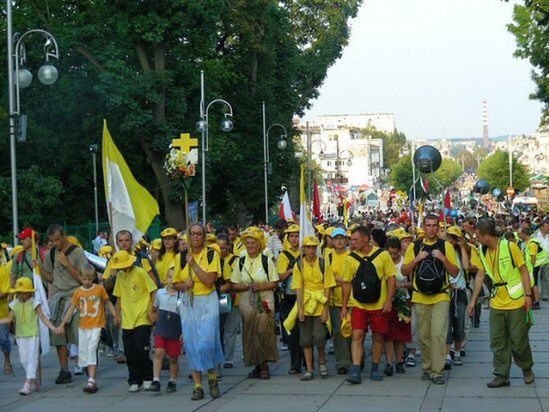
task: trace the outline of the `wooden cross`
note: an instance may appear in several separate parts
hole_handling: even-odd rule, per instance
[[[172,146],[175,148],[179,148],[182,152],[187,153],[191,151],[191,148],[199,146],[198,145],[198,140],[195,138],[191,138],[189,133],[182,133],[179,139],[174,139],[172,142]]]

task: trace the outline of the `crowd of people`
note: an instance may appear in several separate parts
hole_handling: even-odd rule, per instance
[[[421,379],[444,385],[446,368],[459,367],[465,362],[469,329],[479,327],[483,305],[489,302],[490,348],[493,352],[494,378],[486,384],[491,388],[510,386],[509,374],[512,358],[523,371],[525,384],[534,382],[533,360],[527,332],[533,322],[532,312],[549,298],[549,216],[534,213],[488,217],[460,216],[444,221],[436,214],[421,216],[421,225],[412,225],[408,214],[373,212],[347,227],[338,222],[316,224],[315,233],[301,239],[299,222],[280,220],[272,226],[251,226],[241,231],[237,225],[193,225],[182,233],[171,227],[163,230],[159,239],[134,241],[131,231],[120,230],[109,245],[107,233],[100,232],[93,243],[94,252],[105,260],[105,268],[94,267],[77,240],[67,235],[61,225],[51,224],[43,243],[30,227],[18,234],[20,245],[9,250],[4,244],[0,269],[0,348],[4,356],[4,374],[14,373],[10,354],[15,339],[26,378],[20,393],[25,396],[39,389],[41,339],[49,328],[49,344],[56,348],[60,369],[56,384],[73,382],[68,360],[72,355],[78,360],[73,374],[87,373],[85,393],[96,393],[98,347],[105,346],[107,355],[127,366],[129,391],[161,391],[161,370],[170,370],[165,392],[176,392],[180,358],[184,355],[194,387],[191,398],[196,401],[205,398],[205,382],[211,398],[219,398],[222,369],[236,366],[235,349],[240,335],[243,352],[242,363],[250,368],[249,379],[270,379],[269,365],[279,360],[279,351],[290,351],[290,373],[305,382],[332,374],[343,375],[350,384],[360,384],[365,369],[371,381],[378,381],[420,365],[422,372]],[[367,366],[364,345],[369,330],[372,342],[371,363]],[[336,370],[329,370],[327,360],[333,353]]]

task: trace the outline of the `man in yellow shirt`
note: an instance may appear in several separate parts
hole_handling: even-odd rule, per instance
[[[472,298],[467,308],[470,316],[474,311],[475,304],[480,292],[486,272],[493,281],[492,296],[489,320],[490,326],[490,347],[493,353],[494,379],[486,384],[490,388],[506,387],[510,385],[509,375],[512,355],[515,362],[523,371],[524,381],[527,385],[534,382],[534,375],[532,371],[533,361],[528,334],[531,320],[532,297],[529,273],[522,253],[517,245],[504,239],[500,239],[496,231],[495,223],[491,218],[479,222],[476,229],[480,244],[479,251],[480,262],[471,262],[479,268],[475,280],[475,286]]]
[[[372,355],[372,365],[370,379],[378,382],[383,379],[379,369],[379,364],[383,352],[384,336],[389,330],[388,316],[392,309],[392,302],[396,283],[395,279],[396,268],[388,252],[372,245],[370,232],[365,226],[358,226],[351,231],[351,246],[353,251],[346,257],[343,275],[343,289],[341,319],[347,318],[350,301],[353,307],[351,315],[352,335],[352,364],[351,373],[347,381],[354,384],[362,383],[360,366],[363,354],[363,342],[369,326],[372,331],[373,340]]]
[[[444,384],[443,370],[446,356],[446,341],[448,329],[451,285],[450,287],[449,276],[456,277],[459,273],[459,265],[454,247],[448,242],[438,238],[439,226],[439,217],[430,213],[424,219],[425,238],[420,241],[416,241],[408,247],[401,270],[402,274],[409,277],[412,281],[412,303],[415,307],[420,345],[422,356],[422,380],[431,380],[436,384]]]
[[[350,345],[350,339],[346,338],[341,335],[341,318],[342,296],[343,276],[345,264],[345,260],[349,252],[346,247],[347,245],[347,236],[346,231],[342,228],[336,228],[332,233],[332,237],[334,250],[327,255],[327,264],[329,264],[332,270],[336,284],[332,291],[329,303],[330,309],[330,318],[332,319],[334,348],[336,361],[336,369],[338,374],[346,375],[351,364]]]
[[[138,392],[143,384],[144,390],[151,390],[153,375],[153,365],[149,355],[151,326],[153,315],[152,305],[157,287],[144,269],[134,266],[136,257],[124,250],[115,253],[110,262],[113,269],[118,271],[113,294],[117,297],[116,307],[117,319],[122,312],[122,319],[121,323],[123,343],[129,375],[129,392]],[[114,322],[119,324],[119,319]]]

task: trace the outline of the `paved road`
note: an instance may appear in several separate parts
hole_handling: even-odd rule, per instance
[[[215,401],[208,399],[198,402],[191,401],[192,383],[188,380],[185,359],[181,358],[181,371],[176,394],[142,392],[135,394],[128,393],[126,384],[127,370],[125,365],[117,365],[111,359],[102,356],[98,381],[100,391],[94,395],[84,395],[81,389],[85,382],[85,376],[77,377],[72,384],[58,385],[53,384],[57,371],[56,361],[53,353],[48,354],[44,361],[43,371],[44,381],[42,390],[27,397],[20,396],[17,392],[22,384],[24,375],[14,351],[15,376],[0,376],[0,411],[98,411],[107,409],[111,411],[150,411],[160,407],[162,411],[176,410],[224,411],[245,411],[254,410],[263,412],[314,411],[424,411],[462,411],[483,410],[514,411],[519,410],[531,412],[549,410],[549,303],[545,308],[535,313],[536,325],[531,329],[530,337],[534,353],[536,381],[533,385],[524,385],[521,370],[513,366],[511,388],[488,389],[485,384],[491,377],[491,354],[489,350],[487,311],[479,329],[472,329],[463,366],[453,368],[449,373],[449,382],[441,387],[419,379],[421,368],[408,368],[406,374],[385,378],[383,382],[372,382],[365,378],[362,385],[351,385],[345,382],[343,377],[334,375],[325,380],[317,378],[309,382],[300,382],[298,377],[287,375],[289,356],[288,352],[281,352],[281,361],[272,368],[272,377],[269,381],[247,380],[247,371],[241,363],[231,370],[225,370],[221,385],[223,396]],[[333,358],[329,370],[334,371]]]

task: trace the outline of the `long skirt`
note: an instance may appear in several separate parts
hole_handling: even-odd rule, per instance
[[[208,295],[196,296],[183,295],[180,311],[183,338],[185,350],[190,369],[197,371],[206,371],[211,369],[215,369],[217,365],[224,362],[224,358],[221,346],[219,324],[219,303],[217,293],[214,291]]]
[[[252,293],[248,292],[241,292],[239,307],[241,315],[242,323],[243,358],[245,366],[253,366],[261,364],[264,362],[276,362],[279,357],[277,349],[274,319],[274,296],[272,291],[256,293]]]

